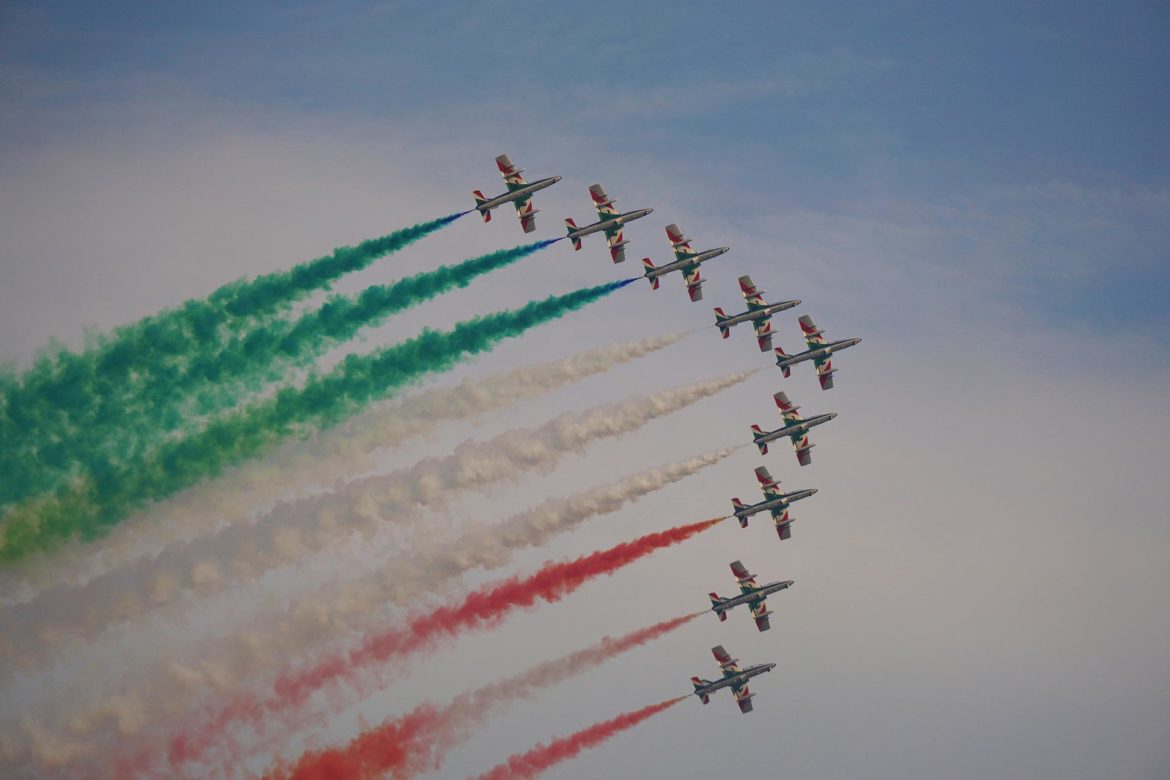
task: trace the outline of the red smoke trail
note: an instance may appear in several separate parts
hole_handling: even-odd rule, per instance
[[[625,713],[544,745],[540,745],[524,753],[515,754],[499,765],[473,780],[513,780],[517,778],[535,778],[549,768],[578,755],[582,750],[594,747],[624,731],[684,700],[688,696],[682,696],[642,708],[633,712]]]
[[[367,668],[426,649],[464,630],[498,625],[513,609],[532,607],[538,600],[557,602],[594,577],[613,572],[659,549],[680,543],[726,519],[718,517],[649,534],[570,561],[548,562],[534,574],[510,578],[472,591],[460,603],[439,607],[415,617],[403,628],[391,628],[368,635],[361,645],[350,652],[321,659],[302,671],[285,673],[276,679],[271,696],[263,700],[249,694],[239,695],[202,726],[185,730],[171,739],[167,757],[173,767],[198,759],[205,751],[228,736],[231,725],[243,721],[251,724],[259,731],[274,721],[290,723],[296,714],[291,711],[316,691],[344,680],[359,685],[358,674]]]
[[[490,719],[511,702],[530,696],[535,689],[547,687],[589,670],[612,658],[672,631],[706,612],[700,612],[667,620],[629,633],[616,639],[607,637],[592,646],[558,659],[540,664],[518,675],[461,695],[441,709],[425,703],[405,715],[391,719],[358,735],[345,747],[304,753],[294,766],[276,768],[267,775],[268,780],[322,780],[326,778],[361,778],[391,773],[395,776],[410,776],[439,769],[449,751],[479,725]]]

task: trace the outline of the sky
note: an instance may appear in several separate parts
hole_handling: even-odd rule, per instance
[[[733,248],[706,268],[705,301],[691,304],[674,277],[653,293],[642,282],[435,380],[439,386],[618,341],[712,325],[710,306],[738,307],[737,275],[748,273],[775,298],[797,298],[831,338],[862,336],[864,343],[837,358],[837,388],[823,394],[805,365],[785,381],[746,333],[703,330],[655,356],[380,455],[368,468],[381,471],[562,413],[747,368],[764,369],[742,385],[621,439],[591,446],[550,473],[457,500],[434,528],[453,531],[677,457],[747,442],[747,425],[779,422],[769,395],[783,388],[809,413],[839,411],[836,421],[813,432],[814,464],[800,469],[785,445],[763,458],[747,448],[693,477],[516,558],[508,574],[727,510],[729,497],[754,494],[753,467],[765,462],[786,486],[821,490],[797,507],[793,538],[779,546],[765,524],[726,525],[426,658],[345,714],[286,745],[333,744],[426,698],[440,700],[615,633],[706,606],[705,593],[734,587],[726,564],[740,558],[763,579],[795,579],[795,587],[770,599],[773,630],[758,635],[745,615],[709,617],[519,706],[475,734],[436,776],[467,777],[532,744],[687,690],[689,676],[714,674],[708,648],[722,643],[746,662],[777,661],[777,670],[754,684],[756,712],[741,717],[726,695],[684,703],[548,774],[552,777],[707,776],[730,768],[748,776],[1163,778],[1170,769],[1170,615],[1165,608],[1170,522],[1160,487],[1168,460],[1170,137],[1170,14],[1161,3],[735,3],[536,5],[529,3],[237,3],[215,9],[186,3],[4,3],[0,12],[0,355],[17,373],[52,342],[66,345],[213,290],[228,280],[286,267],[346,244],[471,206],[470,190],[499,188],[492,158],[505,151],[533,177],[564,177],[538,196],[538,237],[559,237],[563,218],[591,216],[585,187],[599,180],[621,208],[654,207],[653,215],[628,227],[628,262],[615,268],[594,236],[576,253],[563,243],[371,330],[353,348],[363,352],[420,330],[563,290],[639,274],[640,257],[667,258],[662,227],[676,221],[699,246]],[[4,675],[3,729],[20,743],[19,719],[59,696],[116,690],[138,664],[185,657],[319,582],[288,569],[236,593],[205,600],[183,625],[138,624],[55,661],[50,673]],[[510,213],[483,225],[472,216],[336,285],[346,293],[523,240]],[[350,549],[305,565],[326,575],[377,566],[371,555]],[[778,344],[799,348],[794,312],[777,315]]]

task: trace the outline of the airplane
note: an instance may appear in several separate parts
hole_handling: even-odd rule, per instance
[[[715,307],[716,323],[723,338],[727,339],[730,335],[730,328],[742,322],[751,322],[755,330],[760,351],[766,352],[772,349],[771,315],[794,307],[800,304],[801,300],[792,300],[769,304],[764,302],[763,295],[765,291],[757,288],[749,275],[739,277],[738,281],[747,305],[747,311],[734,315],[726,315],[722,308]]]
[[[783,391],[773,395],[776,405],[780,410],[786,423],[783,427],[767,432],[763,431],[759,425],[752,425],[753,442],[758,446],[761,454],[767,454],[768,448],[767,443],[786,436],[790,438],[794,446],[799,464],[806,467],[811,461],[811,449],[814,445],[809,442],[808,429],[836,418],[836,413],[821,414],[806,420],[798,412],[799,407],[791,402]]]
[[[753,708],[751,700],[754,696],[748,689],[747,682],[750,678],[770,671],[777,665],[773,663],[759,664],[743,670],[738,664],[738,659],[732,658],[720,644],[711,650],[722,670],[723,678],[715,681],[710,681],[697,677],[692,677],[691,681],[694,687],[694,694],[699,697],[703,704],[707,704],[711,693],[723,688],[730,687],[742,713],[751,712]]]
[[[769,616],[774,613],[767,610],[765,602],[767,595],[786,589],[794,584],[793,580],[780,581],[761,586],[756,582],[754,574],[749,573],[742,563],[737,560],[730,564],[731,569],[737,580],[742,594],[736,597],[724,598],[713,592],[709,594],[712,604],[712,609],[718,616],[721,622],[726,621],[726,611],[742,604],[748,604],[758,629],[762,632],[770,629]]]
[[[802,315],[798,321],[804,334],[807,347],[806,351],[790,356],[785,353],[782,347],[775,347],[776,362],[787,379],[791,374],[790,366],[808,360],[813,360],[822,390],[833,389],[833,375],[836,370],[832,368],[831,357],[833,353],[845,349],[861,342],[862,338],[852,338],[829,342],[824,339],[823,333],[808,315]]]
[[[628,241],[624,240],[622,228],[627,223],[652,213],[653,209],[649,208],[620,213],[614,207],[615,201],[609,198],[600,184],[596,183],[589,188],[598,216],[598,221],[583,227],[578,227],[572,218],[566,218],[567,235],[576,250],[580,250],[582,246],[581,237],[598,232],[604,232],[610,248],[611,258],[615,264],[625,260],[624,248]]]
[[[776,530],[781,540],[785,540],[791,537],[790,524],[795,520],[789,516],[790,503],[816,494],[818,489],[807,489],[785,493],[778,490],[779,481],[773,479],[766,467],[760,466],[755,469],[756,476],[761,485],[765,500],[756,504],[746,505],[738,498],[732,498],[734,516],[745,529],[748,525],[749,517],[763,511],[770,511],[775,523]]]
[[[696,253],[690,245],[691,239],[685,237],[676,224],[670,224],[666,229],[668,240],[674,252],[676,260],[657,268],[648,257],[642,260],[646,270],[644,275],[655,290],[659,288],[659,277],[677,270],[682,272],[689,296],[692,302],[702,300],[701,285],[706,281],[701,278],[700,266],[703,262],[719,256],[730,250],[727,246]]]
[[[515,167],[505,153],[496,158],[497,165],[504,179],[508,192],[488,199],[480,190],[473,191],[477,209],[485,223],[491,221],[491,210],[508,202],[513,202],[524,233],[532,233],[535,229],[535,214],[540,210],[534,208],[531,199],[532,194],[540,190],[551,186],[561,180],[560,175],[539,180],[530,184],[525,181],[522,169]]]

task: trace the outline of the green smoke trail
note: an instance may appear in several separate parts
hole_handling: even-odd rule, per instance
[[[553,239],[493,252],[455,264],[416,274],[389,285],[369,287],[356,296],[337,296],[296,320],[274,319],[248,333],[231,338],[216,351],[202,350],[171,370],[161,365],[145,371],[141,382],[118,384],[104,393],[93,392],[94,401],[83,415],[76,415],[69,430],[46,430],[21,448],[12,447],[0,454],[0,471],[15,481],[6,494],[16,501],[56,488],[66,480],[148,452],[172,436],[172,432],[188,433],[200,427],[200,417],[237,405],[270,381],[283,379],[289,365],[307,365],[329,347],[353,337],[361,328],[376,324],[388,316],[454,288],[466,286],[477,277],[509,265],[559,240]]]
[[[0,461],[0,508],[52,487],[62,471],[70,469],[72,456],[91,427],[102,421],[110,406],[102,407],[103,398],[120,399],[142,382],[157,378],[164,382],[179,377],[186,362],[205,351],[218,351],[225,340],[262,318],[270,317],[348,273],[363,269],[378,258],[401,249],[463,216],[455,214],[425,222],[349,247],[336,248],[332,254],[298,265],[291,269],[225,285],[204,299],[190,300],[178,307],[121,327],[77,353],[65,350],[43,357],[23,375],[0,383],[0,451],[24,467]],[[168,417],[153,419],[134,416],[129,426],[142,432],[160,424],[170,428],[182,423],[182,417],[174,412]],[[88,448],[112,454],[120,442],[88,442]]]
[[[55,494],[12,508],[4,524],[0,559],[10,563],[38,550],[46,551],[70,538],[92,539],[99,536],[139,506],[174,493],[221,472],[226,466],[264,454],[285,438],[306,435],[317,429],[333,425],[427,374],[448,370],[460,361],[491,348],[501,340],[511,338],[603,298],[636,279],[628,279],[530,302],[527,306],[461,321],[448,331],[424,330],[419,336],[364,356],[350,355],[329,373],[311,377],[303,387],[282,389],[275,396],[214,420],[198,434],[164,444],[147,456],[122,465],[110,465],[79,484],[59,489]]]

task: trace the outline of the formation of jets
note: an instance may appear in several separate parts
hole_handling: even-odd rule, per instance
[[[722,338],[729,339],[732,327],[751,322],[760,352],[772,351],[783,378],[791,378],[791,366],[811,360],[822,391],[834,388],[832,355],[861,342],[860,337],[827,342],[823,332],[807,314],[798,318],[807,349],[790,356],[781,346],[773,346],[773,316],[801,305],[800,299],[768,302],[749,274],[738,278],[746,309],[730,316],[720,307],[714,308],[716,325]],[[619,212],[601,184],[593,184],[588,188],[598,221],[580,227],[572,218],[564,219],[568,238],[576,251],[581,249],[585,235],[604,233],[613,263],[625,261],[625,225],[653,213],[651,207]],[[691,302],[703,300],[701,265],[730,251],[726,246],[697,252],[676,223],[664,228],[675,259],[658,267],[646,256],[643,275],[656,291],[663,276],[679,271]],[[754,469],[764,500],[750,505],[732,497],[732,515],[746,529],[752,516],[765,511],[771,515],[779,540],[791,539],[791,503],[817,494],[816,488],[783,492],[765,465]],[[495,159],[508,191],[490,199],[475,191],[475,208],[488,223],[492,209],[513,202],[525,234],[536,229],[532,194],[560,181],[559,175],[528,183],[506,154]],[[787,437],[792,443],[799,466],[811,464],[810,429],[836,418],[834,411],[805,419],[783,390],[772,396],[784,419],[784,426],[767,432],[758,425],[751,425],[752,441],[765,456],[770,442]],[[760,632],[770,629],[766,597],[794,585],[791,579],[760,585],[739,560],[730,564],[741,594],[727,599],[710,592],[711,610],[724,622],[728,611],[746,603]],[[711,649],[724,675],[715,681],[691,677],[695,695],[706,705],[712,692],[730,687],[742,713],[753,711],[747,680],[776,668],[773,662],[743,668],[719,645]]]

